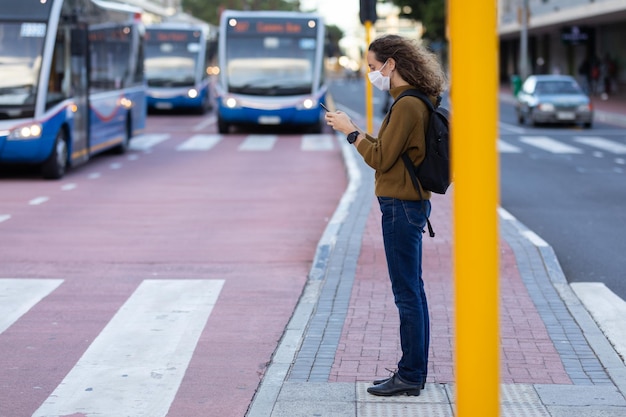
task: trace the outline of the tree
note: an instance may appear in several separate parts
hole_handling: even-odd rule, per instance
[[[219,24],[219,18],[221,11],[226,9],[239,10],[276,10],[299,11],[300,5],[298,0],[182,0],[182,5],[183,11],[199,19],[215,25]]]
[[[401,15],[422,22],[425,29],[423,38],[433,43],[440,43],[446,41],[446,0],[391,0],[394,4],[400,7]]]

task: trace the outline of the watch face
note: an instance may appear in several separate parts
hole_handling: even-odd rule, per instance
[[[355,142],[357,139],[359,132],[356,131],[351,133],[347,136],[347,141],[351,144]]]

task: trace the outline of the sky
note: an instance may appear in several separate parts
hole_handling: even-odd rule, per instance
[[[360,0],[301,0],[301,9],[306,10],[317,9],[317,12],[324,17],[326,24],[335,25],[344,31],[344,34],[351,34],[359,23],[358,17],[360,4]]]

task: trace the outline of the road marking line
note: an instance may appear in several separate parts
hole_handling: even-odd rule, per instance
[[[122,168],[122,164],[118,162],[114,162],[116,163],[111,163],[109,166],[110,169],[115,170],[120,169]]]
[[[306,134],[302,136],[301,149],[303,151],[319,151],[334,150],[334,142],[335,138],[333,134]]]
[[[256,135],[252,134],[247,136],[245,140],[242,142],[238,148],[241,151],[267,151],[272,150],[277,140],[277,135]]]
[[[193,151],[200,150],[204,151],[212,149],[216,145],[222,140],[223,136],[219,134],[196,134],[191,137],[181,144],[175,149],[178,151]]]
[[[0,333],[4,332],[8,328],[35,305],[57,288],[64,281],[59,279],[0,279]]]
[[[626,302],[614,293],[602,283],[598,282],[591,282],[587,283],[571,283],[572,288],[596,322],[624,362],[626,357],[626,329],[624,322],[626,315]]]
[[[77,184],[73,183],[69,183],[61,186],[61,190],[66,191],[72,190],[77,188]]]
[[[89,347],[74,367],[33,416],[90,415],[114,416],[159,417],[166,416],[183,378],[197,343],[223,286],[223,280],[147,280],[142,282],[136,290]]]
[[[11,218],[11,215],[6,214],[4,215],[0,215],[0,223],[8,220]]]
[[[611,153],[618,154],[626,154],[626,145],[618,142],[612,141],[602,137],[588,136],[584,137],[575,137],[574,140],[579,143],[594,147]]]
[[[135,150],[147,150],[151,148],[159,143],[164,141],[170,138],[170,134],[143,134],[132,139],[130,143],[130,149]]]
[[[522,149],[516,146],[510,144],[500,139],[498,139],[497,146],[498,152],[503,153],[521,153]]]
[[[521,136],[520,141],[547,151],[552,153],[559,154],[579,154],[584,152],[581,149],[568,145],[545,136]]]
[[[216,123],[217,122],[217,118],[215,115],[211,115],[203,120],[203,121],[195,125],[192,130],[194,131],[198,131],[208,126]]]
[[[93,172],[95,173],[90,173],[88,176],[89,179],[97,179],[101,177],[101,174],[97,172]]]
[[[48,201],[50,197],[42,196],[41,197],[37,197],[29,201],[29,205],[39,205],[44,203]]]

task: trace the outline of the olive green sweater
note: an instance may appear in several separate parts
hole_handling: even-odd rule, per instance
[[[406,150],[416,166],[424,159],[425,151],[425,135],[429,118],[429,111],[425,104],[417,97],[404,97],[394,105],[390,120],[389,119],[389,112],[382,123],[377,139],[367,134],[365,140],[360,141],[357,149],[367,164],[375,170],[375,194],[379,197],[390,197],[405,200],[420,200],[419,195],[412,182],[401,156]],[[389,90],[394,99],[403,91],[414,87],[408,86],[401,86]],[[430,199],[431,193],[422,189],[422,198]],[[434,105],[435,100],[430,98]]]

